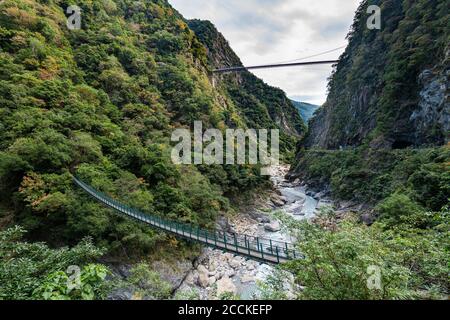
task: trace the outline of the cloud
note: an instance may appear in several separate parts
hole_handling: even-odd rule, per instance
[[[355,11],[359,4],[360,0],[258,0],[168,0],[174,7],[187,18],[196,18],[212,21],[224,35],[245,65],[253,65],[288,61],[337,48],[346,44],[345,38],[352,23]],[[290,96],[304,97],[307,102],[322,104],[326,97],[327,80],[332,70],[331,66],[319,66],[285,69],[256,70],[254,73],[268,83],[282,89]],[[314,59],[333,59],[338,58],[343,49]]]

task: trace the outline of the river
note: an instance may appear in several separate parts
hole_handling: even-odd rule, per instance
[[[257,298],[259,293],[258,282],[264,282],[274,270],[274,266],[263,264],[227,253],[209,248],[205,248],[196,268],[190,271],[177,291],[188,292],[194,290],[198,292],[201,300],[216,299],[225,292],[231,293],[245,300]],[[285,176],[290,168],[286,166],[271,167],[271,180],[274,186],[274,192],[266,202],[250,212],[242,212],[230,221],[231,226],[236,232],[280,241],[295,242],[279,222],[272,215],[275,211],[281,212],[298,220],[314,218],[318,209],[323,206],[331,205],[331,201],[324,199],[318,199],[316,195],[308,193],[304,186],[299,185],[298,181],[293,183],[286,181]],[[288,293],[293,299],[293,276],[287,274],[285,286]]]

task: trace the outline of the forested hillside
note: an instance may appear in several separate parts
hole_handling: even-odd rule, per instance
[[[310,128],[299,152],[291,174],[307,177],[312,185],[330,185],[335,196],[345,199],[375,203],[400,189],[412,190],[410,196],[426,208],[439,210],[446,204],[450,194],[449,186],[448,145],[450,123],[450,106],[448,98],[449,38],[447,2],[443,1],[363,1],[358,10],[352,27],[348,36],[349,44],[336,67],[329,84],[329,96],[324,106],[319,109],[310,123]],[[380,5],[383,13],[381,30],[370,30],[366,27],[367,7],[372,4]]]
[[[206,49],[182,17],[164,0],[133,1],[129,0],[77,1],[82,10],[82,30],[69,30],[66,25],[66,8],[73,1],[53,0],[8,0],[0,2],[0,220],[2,228],[18,223],[28,231],[27,240],[44,240],[53,246],[73,245],[89,234],[94,243],[105,248],[108,253],[131,257],[151,253],[163,248],[179,252],[185,245],[166,235],[113,215],[109,210],[89,200],[72,185],[71,174],[75,174],[95,188],[141,210],[171,219],[208,227],[213,226],[218,215],[230,209],[229,198],[251,192],[267,183],[256,166],[175,166],[170,159],[170,136],[175,127],[192,127],[194,120],[202,120],[205,128],[212,127],[223,130],[229,127],[273,128],[282,127],[287,132],[301,135],[303,128],[300,118],[286,116],[286,123],[279,120],[292,105],[275,106],[275,110],[270,109],[272,97],[281,104],[288,100],[281,91],[270,89],[255,77],[251,77],[257,88],[214,88],[209,77],[210,64]],[[241,96],[247,100],[255,100],[251,90],[257,90],[266,100],[253,102],[259,110],[252,110],[235,98]],[[2,241],[18,241],[24,230],[5,234]],[[292,152],[293,140],[284,134],[284,154]]]
[[[348,36],[349,44],[339,61],[329,83],[329,93],[327,101],[312,123],[305,145],[333,149],[356,146],[366,143],[375,148],[390,147],[398,149],[410,146],[431,145],[441,145],[449,141],[450,117],[448,96],[449,38],[449,19],[448,2],[443,0],[430,0],[407,1],[394,0],[382,1],[363,1],[356,15],[355,19]],[[370,5],[379,5],[382,13],[382,30],[368,30],[366,9]]]
[[[252,128],[263,128],[267,129],[276,128],[281,128],[281,148],[286,149],[295,148],[296,138],[301,137],[305,132],[305,125],[292,103],[281,89],[271,87],[251,73],[247,71],[237,73],[215,74],[214,81],[217,88],[225,93],[225,94],[236,107],[241,110],[246,123]],[[208,64],[211,69],[215,69],[234,66],[243,66],[239,58],[230,47],[227,41],[211,22],[198,20],[190,20],[188,23],[199,39],[207,48]]]
[[[295,273],[299,282],[307,284],[300,296],[309,299],[446,299],[448,295],[450,172],[450,108],[448,95],[449,55],[449,22],[448,0],[389,1],[365,0],[360,5],[348,37],[349,44],[330,79],[328,100],[311,121],[307,135],[300,145],[290,176],[293,180],[299,178],[312,189],[316,189],[333,198],[336,204],[336,211],[325,210],[313,224],[293,223],[292,229],[298,236],[300,249],[309,258],[295,262],[286,267]],[[368,6],[373,4],[381,6],[382,30],[369,30],[366,26]],[[374,266],[379,268],[382,280],[379,290],[368,290],[364,275]]]
[[[300,114],[302,118],[306,123],[312,118],[313,118],[315,112],[319,107],[319,106],[303,102],[296,101],[292,100],[293,105],[296,107]]]

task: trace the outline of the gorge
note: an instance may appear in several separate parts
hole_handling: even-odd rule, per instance
[[[187,20],[165,0],[77,0],[82,16],[81,29],[67,29],[67,0],[7,0],[0,2],[0,282],[0,300],[74,300],[253,299],[298,300],[445,299],[448,295],[450,167],[449,43],[448,4],[446,0],[362,0],[348,35],[348,45],[330,77],[326,103],[315,111],[307,125],[283,90],[269,86],[249,71],[213,75],[212,70],[243,65],[225,38],[210,21]],[[208,230],[213,229],[292,242],[302,257],[276,267],[203,247],[120,216],[86,196],[72,181],[73,175],[119,202],[155,216]],[[264,171],[264,164],[204,163],[205,158],[188,144],[183,153],[193,155],[197,162],[172,161],[174,131],[193,132],[197,123],[203,123],[198,136],[213,129],[220,136],[230,130],[262,130],[279,132],[280,165]],[[381,7],[382,29],[367,29],[366,11],[372,4]],[[368,288],[369,270],[379,270],[381,288]],[[83,281],[71,287],[69,267],[77,266]]]

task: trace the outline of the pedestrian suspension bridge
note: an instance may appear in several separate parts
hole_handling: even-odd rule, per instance
[[[149,226],[174,235],[178,237],[197,242],[207,246],[236,254],[265,263],[278,264],[286,262],[300,257],[300,255],[290,243],[271,240],[262,238],[236,234],[231,234],[223,231],[202,229],[200,227],[168,220],[157,216],[144,213],[127,206],[96,190],[89,185],[74,177],[74,182],[90,196],[107,207],[111,208],[120,214],[127,217]]]
[[[339,60],[324,60],[322,61],[297,62],[290,63],[272,64],[249,66],[234,66],[221,68],[212,70],[212,73],[221,73],[238,72],[251,70],[258,69],[266,69],[279,68],[299,66],[324,65],[322,64],[335,64],[339,62]]]

